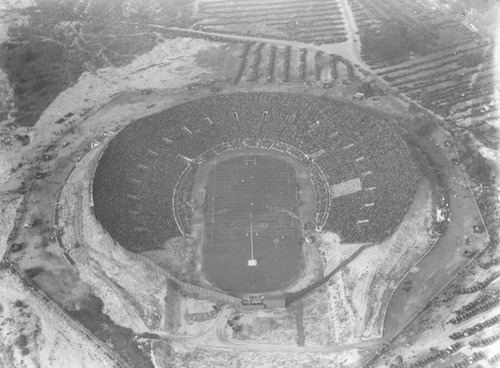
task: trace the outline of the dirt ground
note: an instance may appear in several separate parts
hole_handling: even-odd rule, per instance
[[[82,367],[101,367],[114,365],[105,354],[90,343],[87,339],[77,332],[55,311],[51,309],[24,287],[19,279],[6,271],[0,271],[0,290],[2,297],[0,301],[0,333],[1,337],[0,348],[0,365],[6,368],[29,367]]]
[[[17,242],[24,244],[21,251],[12,254],[12,259],[30,272],[39,272],[35,279],[38,285],[56,300],[69,309],[78,309],[83,297],[89,293],[89,285],[79,280],[89,281],[92,286],[90,290],[99,294],[105,301],[104,311],[114,317],[117,322],[141,331],[144,325],[143,318],[153,324],[162,325],[162,302],[153,302],[154,307],[124,308],[124,303],[134,305],[133,294],[124,293],[119,284],[103,282],[97,269],[114,270],[109,265],[96,267],[87,264],[76,274],[74,268],[62,259],[62,253],[51,233],[54,219],[49,209],[53,207],[62,183],[73,165],[72,161],[79,158],[89,148],[92,141],[101,137],[101,132],[107,129],[114,130],[134,116],[147,114],[154,109],[145,105],[153,104],[156,109],[189,96],[175,88],[197,79],[206,69],[190,68],[189,56],[198,52],[200,48],[192,48],[193,54],[189,54],[184,51],[191,48],[182,39],[179,43],[170,43],[167,49],[156,48],[143,62],[137,60],[133,67],[129,65],[126,71],[113,70],[101,71],[96,75],[83,76],[77,84],[60,96],[42,116],[35,129],[25,130],[29,135],[31,143],[27,148],[16,145],[2,148],[2,169],[4,173],[11,170],[5,163],[16,165],[23,151],[22,162],[27,164],[8,177],[2,176],[5,190],[16,189],[27,176],[26,167],[33,166],[43,151],[51,155],[51,160],[43,163],[43,170],[51,170],[51,178],[43,188],[36,184],[27,201],[28,208],[18,222],[21,226]],[[2,229],[9,230],[20,196],[8,195],[1,199],[10,206],[2,207],[3,223]],[[146,87],[159,87],[161,72],[172,82],[168,91],[160,93],[152,93],[146,97],[139,92]],[[150,68],[143,69],[145,64],[150,66],[150,59],[159,58],[165,61],[167,57],[163,52],[167,52],[168,57],[176,58],[175,53],[181,53],[182,62],[175,61]],[[81,198],[78,185],[72,185],[77,195],[70,194],[73,199],[62,203],[68,212],[77,207],[76,199]],[[67,120],[61,125],[54,124],[54,120],[68,113],[74,113],[73,117]],[[23,228],[23,224],[36,218],[38,222],[32,227]],[[153,292],[148,294],[163,300],[162,292]],[[89,97],[81,98],[85,90],[92,91]],[[72,238],[72,230],[67,226],[67,237]],[[201,45],[211,46],[206,42],[196,41]],[[146,292],[136,281],[136,287]],[[182,73],[183,67],[190,72]],[[55,361],[49,366],[60,364]],[[124,268],[129,274],[131,268]],[[149,274],[141,271],[137,274]]]
[[[0,255],[5,252],[6,239],[14,223],[15,211],[21,204],[21,194],[25,192],[26,209],[19,214],[16,242],[22,245],[20,250],[9,255],[9,259],[31,275],[35,283],[63,307],[76,313],[81,309],[91,292],[103,300],[103,311],[116,323],[139,333],[147,331],[166,333],[169,316],[165,298],[170,297],[162,273],[154,263],[126,253],[99,229],[86,205],[91,199],[88,192],[89,171],[74,171],[69,184],[60,192],[75,163],[81,158],[81,165],[88,165],[93,155],[84,156],[92,145],[104,145],[106,131],[116,131],[131,121],[185,100],[208,95],[212,86],[223,88],[225,92],[244,90],[288,91],[348,99],[358,90],[360,82],[336,83],[328,90],[317,85],[248,83],[245,78],[238,86],[231,86],[241,47],[197,39],[177,38],[159,44],[149,52],[120,67],[108,67],[83,73],[78,82],[60,94],[42,115],[34,128],[23,128],[4,132],[0,152],[0,183],[2,187],[2,207],[0,215]],[[477,214],[469,212],[473,205],[460,170],[444,162],[454,154],[448,152],[442,163],[454,195],[461,200],[450,202],[452,216],[447,235],[440,240],[446,246],[436,247],[437,254],[415,268],[410,267],[429,246],[427,230],[431,203],[426,191],[420,193],[419,208],[413,208],[395,235],[383,243],[366,249],[328,283],[285,311],[266,311],[246,314],[240,318],[243,326],[239,334],[226,328],[224,338],[229,338],[233,344],[250,341],[282,344],[294,348],[363,341],[382,336],[383,316],[387,316],[385,333],[391,335],[402,327],[401,309],[409,315],[421,308],[420,289],[403,290],[403,286],[425,282],[432,286],[425,290],[425,298],[432,296],[441,286],[437,272],[428,271],[441,269],[440,258],[453,257],[445,271],[448,277],[464,264],[463,251],[470,248],[462,235],[470,236],[471,225],[478,222]],[[3,337],[0,361],[4,366],[81,367],[113,366],[108,358],[63,317],[59,318],[38,298],[33,297],[10,273],[2,270],[0,274],[0,324]],[[354,347],[343,352],[301,353],[283,350],[269,351],[252,344],[247,352],[239,345],[211,350],[159,339],[145,353],[157,366],[282,367],[357,366],[369,352]],[[211,303],[179,296],[178,333],[188,336],[210,331],[214,324]],[[359,246],[339,245],[333,237],[322,239],[323,265],[319,253],[311,247],[304,250],[311,271],[306,279],[311,281],[332,269]],[[415,344],[415,355],[422,354],[441,339],[448,344],[444,325],[439,334],[431,336],[435,331],[418,337],[422,342],[404,335],[394,354],[409,354],[408,344]],[[388,112],[404,113],[407,105],[390,96],[379,96],[360,103]],[[438,134],[427,149],[440,151],[444,142],[444,137]],[[23,147],[15,134],[28,136],[30,144]],[[63,209],[60,219],[55,219],[53,211],[58,202]],[[0,92],[8,101],[10,90],[4,82]],[[169,263],[179,255],[169,255],[158,262]],[[182,275],[182,261],[171,268]],[[409,246],[419,250],[407,259]],[[63,241],[62,250],[55,236],[59,231]],[[383,313],[394,289],[390,310]],[[327,244],[341,248],[341,252],[333,252]],[[428,324],[440,318],[424,316]],[[32,174],[39,172],[42,179],[31,179]],[[69,254],[77,265],[62,257]],[[41,158],[45,153],[52,157],[45,162]],[[63,224],[60,229],[54,228],[57,220]],[[457,298],[456,307],[466,301]],[[84,239],[87,244],[79,244],[77,239]],[[453,254],[439,252],[452,249]],[[437,313],[446,313],[444,306]]]

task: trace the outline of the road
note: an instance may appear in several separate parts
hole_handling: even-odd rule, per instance
[[[47,324],[44,329],[43,334],[44,338],[44,342],[42,350],[40,353],[40,365],[43,367],[49,367],[50,365],[49,357],[52,350],[54,346],[54,340],[56,332],[55,329],[55,322],[53,314],[50,312],[46,319]]]
[[[123,309],[128,316],[129,321],[133,327],[134,332],[141,333],[149,331],[149,329],[137,313],[135,309],[131,307],[128,301],[124,297],[122,293],[117,286],[100,268],[96,267],[95,263],[89,255],[86,248],[88,246],[82,227],[83,226],[82,211],[77,211],[75,216],[76,222],[74,227],[75,231],[75,235],[80,242],[84,246],[79,249],[83,250],[80,254],[86,258],[85,262],[91,269],[95,276],[102,280],[112,291],[118,299]],[[81,205],[81,201],[75,200]]]
[[[207,37],[220,37],[229,40],[233,40],[239,42],[247,42],[264,43],[279,46],[290,46],[298,48],[303,48],[315,51],[321,51],[328,54],[335,54],[343,57],[354,64],[362,65],[364,67],[366,66],[360,56],[358,48],[351,40],[336,44],[327,44],[317,45],[291,40],[283,40],[252,36],[238,35],[217,33],[176,27],[171,27],[154,24],[147,24],[146,26],[154,29],[172,32],[176,32],[187,35],[191,35],[194,37],[200,38],[200,36]],[[351,24],[351,28],[355,35],[355,28]],[[359,44],[359,40],[355,42]]]
[[[471,260],[463,256],[464,250],[483,249],[488,243],[488,235],[473,234],[473,225],[482,224],[482,219],[473,195],[469,186],[467,175],[461,166],[451,164],[451,157],[458,157],[454,146],[445,148],[444,142],[452,139],[441,129],[434,134],[434,142],[424,138],[419,142],[425,149],[444,179],[450,195],[448,205],[450,216],[447,228],[436,244],[432,247],[416,265],[416,271],[407,273],[393,294],[388,306],[385,319],[383,337],[389,340],[393,338],[412,320],[419,314],[424,306],[438,295],[443,289]],[[404,281],[414,285],[411,292],[404,291],[401,285]],[[475,239],[469,246],[466,241],[467,236]]]
[[[19,278],[21,282],[28,281],[27,286],[25,290],[41,301],[47,309],[51,319],[49,323],[46,341],[43,349],[41,353],[41,362],[48,359],[50,354],[50,350],[53,346],[53,341],[56,332],[55,327],[58,325],[64,325],[78,333],[83,338],[85,338],[97,348],[102,350],[108,357],[116,363],[116,367],[127,368],[131,367],[113,350],[105,343],[97,338],[84,326],[69,316],[63,308],[52,300],[40,289],[29,283],[28,279],[24,272],[11,263],[9,270],[11,274]]]
[[[360,53],[360,40],[358,30],[352,10],[348,4],[347,0],[340,0],[342,12],[346,28],[348,40],[340,43],[316,45],[292,40],[279,40],[271,38],[259,37],[248,35],[237,35],[224,33],[210,32],[177,27],[171,27],[154,24],[147,24],[146,27],[156,28],[158,30],[163,30],[177,32],[185,34],[190,34],[196,37],[204,36],[211,37],[215,36],[231,40],[242,42],[250,42],[265,43],[278,46],[289,46],[317,51],[322,51],[328,54],[335,54],[341,56],[354,64],[359,65],[368,70],[369,68],[362,59]],[[196,1],[195,10],[198,7]]]

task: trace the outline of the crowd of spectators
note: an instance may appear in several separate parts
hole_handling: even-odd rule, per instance
[[[317,227],[336,232],[346,241],[353,242],[375,241],[388,234],[404,214],[413,194],[417,172],[409,151],[401,137],[385,122],[348,105],[310,96],[264,92],[250,93],[222,94],[188,102],[132,123],[112,140],[96,170],[94,197],[96,215],[106,229],[127,249],[142,250],[158,247],[171,237],[181,235],[177,225],[186,233],[189,226],[190,206],[186,204],[190,186],[182,180],[178,185],[182,190],[175,194],[179,208],[172,208],[172,198],[177,181],[187,165],[199,165],[212,156],[228,150],[247,146],[274,148],[297,157],[310,167],[317,194]],[[361,178],[363,190],[337,198],[331,198],[328,186],[341,183],[354,178]],[[177,218],[182,224],[177,224],[173,215],[175,209]]]

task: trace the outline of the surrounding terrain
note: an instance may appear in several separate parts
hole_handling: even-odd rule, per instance
[[[5,367],[384,367],[494,367],[500,365],[500,254],[498,250],[498,132],[500,117],[497,112],[500,53],[497,43],[500,6],[495,1],[338,0],[334,1],[194,0],[142,1],[4,0],[0,5],[0,296],[0,366]],[[120,245],[94,217],[93,177],[98,163],[110,141],[130,123],[182,103],[235,92],[302,94],[352,106],[387,122],[392,130],[381,130],[389,143],[397,139],[388,132],[397,131],[411,151],[419,176],[405,214],[382,241],[348,242],[349,235],[312,230],[304,236],[303,265],[299,279],[286,288],[286,308],[266,309],[243,308],[240,300],[196,284],[204,254],[192,237],[179,234],[160,246],[138,253]],[[331,193],[351,193],[353,182],[333,183]],[[401,178],[380,161],[376,167],[398,185]],[[387,201],[379,205],[390,210],[378,214],[383,220],[395,215]],[[369,199],[378,183],[374,182],[359,195]],[[339,196],[336,203],[349,209],[349,195]],[[331,155],[323,163],[342,161],[340,156]],[[369,211],[372,201],[363,201],[363,211]],[[399,163],[397,151],[389,157]],[[339,223],[351,214],[339,215]]]

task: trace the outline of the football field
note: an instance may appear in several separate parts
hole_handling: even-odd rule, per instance
[[[297,184],[295,170],[290,163],[279,158],[256,154],[251,154],[232,158],[215,164],[209,176],[206,199],[208,207],[205,213],[203,247],[203,270],[208,280],[220,288],[235,294],[266,292],[279,289],[289,284],[299,275],[303,262],[301,236],[301,224],[298,217]],[[252,260],[256,261],[257,266],[248,266]]]

